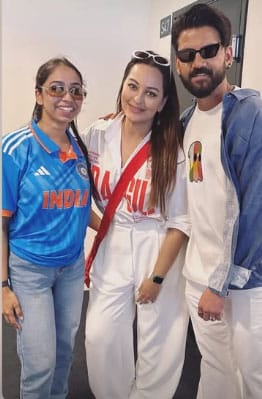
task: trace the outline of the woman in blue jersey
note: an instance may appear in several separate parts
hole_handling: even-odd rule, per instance
[[[3,137],[3,228],[3,273],[2,277],[3,313],[6,322],[17,330],[17,345],[21,366],[20,397],[24,399],[61,399],[66,397],[68,390],[68,380],[75,337],[80,320],[83,295],[84,257],[83,249],[86,230],[90,217],[90,183],[92,179],[86,150],[78,134],[74,120],[80,111],[85,94],[82,76],[76,67],[65,58],[56,58],[48,61],[39,68],[36,79],[35,93],[36,101],[31,124]]]

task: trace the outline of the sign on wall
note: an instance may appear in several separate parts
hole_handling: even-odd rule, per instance
[[[170,34],[171,34],[171,28],[172,20],[171,15],[170,15],[166,17],[161,19],[160,22],[160,38],[167,36]]]

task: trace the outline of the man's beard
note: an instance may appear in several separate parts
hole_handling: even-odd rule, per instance
[[[185,88],[194,96],[199,99],[201,99],[206,97],[210,95],[223,80],[224,80],[226,72],[225,68],[221,70],[214,74],[212,71],[206,68],[199,68],[193,70],[187,79],[185,79],[181,74],[180,77],[182,82]],[[210,77],[210,81],[205,81],[202,85],[197,85],[192,83],[191,79],[201,73],[204,73]]]

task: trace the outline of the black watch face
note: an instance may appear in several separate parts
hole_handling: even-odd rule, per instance
[[[154,276],[153,278],[153,282],[159,284],[161,284],[163,282],[163,278],[159,276]]]

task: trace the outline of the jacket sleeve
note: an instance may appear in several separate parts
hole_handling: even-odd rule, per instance
[[[225,222],[224,263],[210,276],[209,287],[219,295],[225,296],[229,286],[238,288],[251,287],[255,285],[250,283],[253,278],[262,281],[262,248],[261,244],[262,230],[262,214],[261,210],[262,192],[262,102],[260,96],[249,96],[237,102],[229,118],[224,137],[225,157],[222,156],[222,162],[230,182],[228,191],[229,203],[229,213]]]

